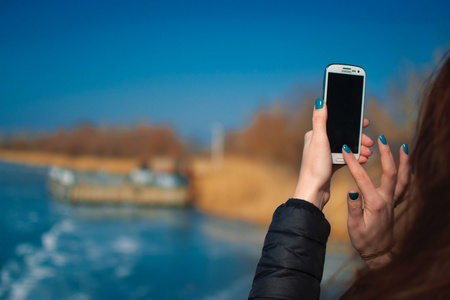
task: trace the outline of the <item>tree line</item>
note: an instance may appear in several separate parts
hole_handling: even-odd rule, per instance
[[[39,151],[66,154],[74,156],[85,155],[119,157],[135,157],[143,159],[155,156],[168,156],[176,159],[182,157],[186,152],[186,148],[184,143],[170,126],[153,126],[142,124],[132,128],[125,129],[111,128],[101,129],[89,124],[82,124],[71,130],[61,129],[53,133],[44,135],[23,137],[19,136],[13,136],[7,139],[2,140],[0,146],[3,149],[25,151]]]

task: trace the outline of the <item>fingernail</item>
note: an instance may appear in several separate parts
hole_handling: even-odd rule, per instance
[[[387,145],[387,141],[384,135],[380,135],[379,138],[382,143],[382,144]]]
[[[315,109],[319,109],[323,108],[323,105],[324,103],[322,98],[317,98],[315,102]]]
[[[359,193],[357,192],[353,192],[355,193],[349,193],[349,198],[352,200],[357,200],[359,196]]]
[[[349,147],[345,144],[344,143],[343,148],[346,153],[351,153],[351,151]]]
[[[405,143],[402,145],[404,153],[406,154],[410,153],[408,151],[408,145]]]

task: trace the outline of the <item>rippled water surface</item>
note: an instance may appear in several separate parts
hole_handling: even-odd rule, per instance
[[[265,233],[263,229],[243,223],[227,221],[207,216],[193,209],[167,209],[128,205],[72,205],[52,200],[46,189],[46,169],[5,163],[0,163],[0,233],[2,237],[2,246],[0,250],[0,270],[1,274],[0,299],[244,299],[248,294]]]
[[[0,162],[0,233],[2,240],[0,251],[0,299],[219,299],[246,299],[261,251],[265,229],[240,222],[227,221],[205,215],[194,209],[154,208],[142,206],[113,204],[89,205],[74,205],[53,200],[46,189],[47,169]],[[327,258],[324,276],[325,284],[348,256],[348,249],[332,243]],[[324,288],[323,298],[334,297],[340,288],[333,288],[327,292]]]

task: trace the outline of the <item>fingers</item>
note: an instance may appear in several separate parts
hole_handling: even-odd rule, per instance
[[[326,103],[324,102],[322,98],[317,98],[315,102],[315,108],[313,114],[313,121],[312,119],[313,127],[313,132],[318,133],[322,133],[326,134],[327,109]]]
[[[370,122],[368,119],[364,118],[363,123],[363,128],[365,128],[369,126]]]
[[[360,151],[361,156],[368,157],[370,157],[372,155],[372,151],[367,147],[363,146],[361,146]]]
[[[373,140],[365,134],[363,134],[361,140],[361,144],[366,147],[369,148],[373,146],[374,144]]]
[[[364,134],[363,134],[361,139],[360,156],[358,160],[359,163],[362,164],[366,163],[373,152],[368,148],[373,147],[374,143],[371,138]],[[333,165],[333,173],[337,170],[341,168],[339,167],[335,167],[340,165]],[[369,122],[366,118],[365,121],[367,121],[367,126]],[[343,166],[342,164],[341,167]]]
[[[348,213],[348,227],[351,229],[358,227],[364,222],[362,204],[362,200],[360,196],[359,195],[358,191],[354,190],[350,190],[347,195]]]
[[[356,159],[351,151],[345,144],[342,150],[344,160],[348,167],[350,172],[356,183],[359,189],[363,195],[370,195],[376,192],[375,188],[372,183],[368,175]]]
[[[403,144],[400,148],[400,159],[399,168],[397,176],[397,183],[395,189],[394,197],[395,207],[403,201],[404,201],[407,188],[411,180],[412,174],[410,169],[409,162],[408,148],[407,144]]]
[[[368,148],[373,147],[374,143],[371,138],[370,139],[367,135],[363,134],[361,139],[360,156],[358,160],[360,164],[363,164],[367,162],[369,157],[372,155],[372,151]],[[366,119],[365,119],[365,120],[369,121]]]
[[[358,159],[358,161],[360,164],[364,164],[367,163],[368,159],[369,158],[361,155]]]
[[[378,140],[378,144],[381,156],[382,173],[381,180],[380,191],[386,195],[385,199],[391,199],[394,194],[395,188],[397,181],[397,171],[392,153],[386,139],[384,135],[380,135]]]

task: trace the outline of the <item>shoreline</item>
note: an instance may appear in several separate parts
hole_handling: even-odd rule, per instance
[[[0,150],[0,159],[6,161],[21,163],[40,166],[51,166],[53,165],[82,171],[95,170],[99,170],[112,173],[117,173],[121,174],[126,173],[139,166],[139,162],[137,159],[123,158],[112,158],[89,156],[82,156],[74,157],[67,155],[53,153],[33,151],[22,151]]]
[[[297,175],[285,167],[242,156],[226,155],[221,165],[213,165],[209,158],[195,156],[192,161],[192,173],[191,184],[195,195],[192,206],[207,214],[221,218],[246,222],[267,228],[271,221],[272,215],[276,208],[292,196],[297,180]],[[130,158],[114,158],[85,156],[73,157],[65,155],[50,153],[22,151],[23,152],[0,150],[0,160],[36,166],[49,166],[54,165],[79,170],[99,170],[107,172],[125,174],[139,166],[139,160]],[[332,187],[332,196],[324,211],[332,227],[330,238],[345,241],[349,240],[346,225],[347,211],[345,194],[350,187],[349,182],[344,173],[339,173],[333,178]],[[338,198],[333,195],[342,194]]]

